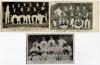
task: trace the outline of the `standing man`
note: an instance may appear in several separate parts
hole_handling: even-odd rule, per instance
[[[55,53],[57,50],[56,51],[56,46],[57,46],[55,41],[52,36],[50,36],[50,40],[48,42],[48,60],[50,61],[54,61],[55,59]]]
[[[63,55],[62,51],[63,53],[63,48],[64,44],[67,44],[67,40],[66,42],[62,37],[63,36],[59,36],[59,40],[57,41],[59,45],[58,48],[59,49],[58,56],[59,61],[60,61],[64,58],[61,57],[63,57],[62,53]]]
[[[42,41],[40,43],[40,49],[42,50],[40,50],[42,54],[41,57],[43,61],[46,61],[47,59],[47,54],[48,50],[47,47],[47,45],[48,47],[47,42],[44,37],[42,37]]]
[[[80,11],[82,11],[82,15],[83,19],[86,19],[86,13],[88,13],[88,12],[85,6],[82,7],[84,8]]]
[[[67,6],[64,7],[63,16],[68,17],[69,10],[68,10]]]
[[[62,49],[64,44],[67,44],[67,40],[66,42],[62,37],[63,36],[59,36],[59,40],[57,41],[59,45],[60,51],[61,53],[63,49]]]
[[[79,6],[77,6],[77,8],[75,12],[75,16],[79,16],[80,13],[81,15],[81,12]]]
[[[5,21],[6,25],[8,23],[10,23],[10,16],[9,5],[7,5],[5,15]]]
[[[30,17],[31,19],[30,14],[27,14],[26,17],[26,21],[28,24],[32,24],[31,23]],[[30,11],[29,6],[27,9],[27,13],[31,12]]]
[[[55,46],[56,46],[56,43],[52,36],[50,36],[50,40],[48,42],[48,46],[52,45]]]
[[[70,17],[74,16],[74,9],[72,5],[70,5],[69,11],[69,15]]]
[[[48,45],[47,42],[44,37],[42,37],[42,41],[40,43],[40,47],[42,52],[47,52],[47,49],[44,48],[47,48]]]
[[[58,7],[54,12],[55,16],[57,16],[61,17],[62,13],[63,13],[61,9]]]

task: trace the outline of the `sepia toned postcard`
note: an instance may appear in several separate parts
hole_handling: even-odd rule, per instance
[[[73,64],[74,62],[74,38],[73,34],[27,34],[27,36],[26,41],[27,39],[26,48],[26,64],[42,64],[40,63],[47,64],[56,64],[54,63],[61,64]]]
[[[47,2],[2,2],[2,31],[20,31],[18,32],[23,31],[21,32],[26,31],[32,31],[43,30],[47,30],[49,26],[49,15],[48,17],[49,13],[49,9],[48,11],[49,7],[49,3]]]
[[[54,1],[56,2],[51,2],[50,5],[50,30],[57,31],[63,31],[61,30],[66,31],[79,32],[83,32],[81,31],[85,32],[92,31],[90,32],[97,31],[98,31],[99,25],[98,27],[99,20],[98,15],[99,17],[98,12],[99,14],[98,7],[98,2],[96,1],[67,1],[63,2],[59,1],[60,2]]]
[[[1,31],[6,32],[12,31],[13,32],[17,32],[15,31],[20,32],[60,32],[58,31],[63,32],[98,32],[99,30],[99,5],[98,1],[82,1],[76,0],[78,1],[55,1],[39,2],[22,2],[24,1],[20,2],[2,2],[1,5],[1,11],[2,9],[1,14],[2,12],[1,20],[1,24],[0,28],[1,26]]]

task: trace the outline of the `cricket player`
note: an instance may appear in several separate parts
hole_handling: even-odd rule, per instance
[[[55,48],[55,57],[56,61],[59,61],[59,57],[60,49],[58,43]]]
[[[50,40],[48,42],[48,51],[49,55],[48,53],[48,58],[50,61],[54,61],[56,58],[55,57],[55,53],[57,50],[56,51],[56,46],[57,46],[55,41],[52,36],[50,36]]]
[[[59,23],[59,28],[62,24],[63,18],[59,18],[58,25]]]
[[[37,63],[39,61],[39,57],[38,54],[34,53],[32,55],[32,61],[33,63]]]
[[[60,28],[65,29],[67,29],[69,21],[68,22],[68,18],[63,18],[62,22],[61,23]]]
[[[39,16],[35,15],[32,15],[31,17],[33,25],[34,23],[37,24],[37,17]],[[34,19],[35,19],[35,20],[34,21]]]
[[[31,18],[29,14],[27,14],[26,17],[26,22],[27,24],[31,24],[31,19],[30,21]],[[30,12],[29,6],[27,9],[27,12]]]
[[[39,20],[39,24],[43,24],[43,19],[45,16],[40,14],[39,12],[37,18]]]
[[[87,18],[86,17],[85,23],[85,27],[86,29],[90,29],[90,27],[91,21]]]
[[[42,42],[41,40],[40,45],[41,49],[43,46],[47,46],[46,47],[48,46],[46,39],[45,41],[45,37],[42,37]]]
[[[57,41],[59,45],[60,52],[62,53],[64,43],[65,44],[67,44],[67,40],[66,42],[62,37],[63,36],[59,36],[59,40]]]
[[[83,18],[86,18],[86,13],[88,13],[88,12],[85,6],[83,6],[82,12]]]
[[[29,56],[28,57],[28,63],[32,63],[32,55],[31,55]]]
[[[47,23],[47,12],[44,17]]]
[[[18,4],[18,9],[20,6],[20,4]]]
[[[25,23],[26,19],[26,16],[22,14],[23,15],[19,15],[18,18],[17,18],[19,23],[22,24],[20,23],[27,24]],[[23,20],[23,22],[21,22],[21,17]]]
[[[40,45],[38,41],[38,38],[33,44],[33,47],[35,44],[37,49],[38,47],[39,49]]]
[[[67,40],[66,42],[62,37],[63,36],[59,36],[59,38],[57,42],[58,42],[59,46],[58,45],[59,50],[58,55],[58,60],[61,61],[62,59],[63,46],[65,44],[67,44]]]
[[[56,46],[56,43],[52,36],[50,36],[50,40],[48,42],[48,46],[52,45],[55,46]]]
[[[61,16],[63,12],[59,7],[54,11],[55,16],[57,16],[61,17]]]
[[[77,8],[75,12],[75,15],[78,16],[80,12],[80,9],[78,5]]]
[[[68,50],[69,60],[71,60],[72,53],[72,49],[70,45],[68,45],[67,50]]]
[[[57,27],[57,21],[55,20],[51,21],[53,22],[54,29],[58,28]]]
[[[33,46],[30,50],[30,52],[34,52],[35,53],[39,52],[39,49],[35,46],[37,45],[33,45]]]
[[[74,16],[74,10],[72,5],[70,5],[69,12],[70,16],[69,14],[70,18],[72,16]]]
[[[64,46],[63,49],[63,60],[69,60],[69,56],[68,51],[69,53],[68,48],[68,44]]]
[[[15,18],[18,22],[19,21],[18,18],[19,17],[15,14],[16,15],[12,15],[11,19],[11,23],[14,24],[14,20]]]
[[[31,24],[30,17],[31,19],[30,15],[26,15],[26,24]]]
[[[67,17],[69,12],[68,8],[67,7],[67,6],[64,7],[63,16]]]
[[[74,21],[75,21],[74,17],[71,17],[70,19],[70,23],[72,30],[74,27]]]
[[[48,45],[47,42],[44,37],[42,37],[42,41],[40,43],[40,49],[42,50],[40,50],[42,54],[41,57],[43,61],[46,61],[47,59]]]
[[[32,59],[35,63],[36,62],[39,60],[39,55],[38,54],[39,50],[34,43],[33,46],[30,50],[30,52],[34,55]]]
[[[40,44],[38,40],[38,39],[32,44],[37,46],[35,47],[39,49],[39,52],[37,53],[38,61],[39,63],[41,60],[41,51]]]
[[[5,15],[5,21],[6,25],[8,23],[10,23],[10,16],[9,5],[7,5]]]
[[[76,18],[74,26],[76,29],[80,29],[83,28],[84,22],[80,17],[77,17],[77,20]]]
[[[48,46],[48,58],[47,56],[48,61],[52,61],[52,62],[56,59],[55,56],[55,50],[56,52],[55,46],[57,45],[51,44]]]

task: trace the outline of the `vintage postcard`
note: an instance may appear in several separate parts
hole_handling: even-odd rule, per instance
[[[1,31],[5,31],[7,32],[11,31],[26,32],[24,31],[33,32],[41,32],[39,31],[46,32],[60,32],[58,31],[63,32],[98,32],[99,30],[99,25],[98,27],[99,23],[99,5],[98,1],[81,1],[77,0],[79,1],[56,1],[40,2],[2,2],[1,6],[2,14],[1,19],[3,20],[0,22],[1,24]]]
[[[26,54],[27,52],[26,57],[26,63],[29,64],[33,64],[37,63],[41,64],[40,63],[46,64],[50,63],[48,64],[53,64],[57,63],[62,64],[62,63],[67,64],[73,64],[74,62],[74,38],[73,34],[27,34],[27,38],[26,41],[27,39],[26,48]]]
[[[49,10],[49,3],[47,2],[2,2],[2,31],[20,31],[18,32],[23,31],[32,31],[43,30],[47,30],[49,26],[49,13],[48,15],[49,11],[48,8]]]
[[[53,30],[60,31],[58,30],[62,31],[60,30],[70,31],[74,31],[72,32],[76,31],[80,31],[78,32],[82,31],[86,32],[87,31],[98,31],[98,21],[99,23],[98,19],[98,15],[99,17],[98,12],[98,3],[96,1],[90,2],[78,1],[80,2],[76,1],[71,1],[59,2],[55,1],[57,2],[51,2],[50,5],[50,29]]]

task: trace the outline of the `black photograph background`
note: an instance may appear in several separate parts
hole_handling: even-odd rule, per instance
[[[74,20],[79,19],[82,20],[83,20],[83,24],[83,26],[78,29],[85,30],[92,30],[93,28],[92,29],[93,23],[93,3],[89,2],[90,3],[57,3],[51,6],[51,11],[50,9],[51,13],[50,11],[50,17],[51,23],[50,21],[51,25],[50,28],[53,29],[58,29],[56,30],[61,29],[60,27],[61,25],[59,24],[59,20],[61,20],[62,18],[62,22],[63,22],[63,19],[65,20],[67,19],[69,22],[64,24],[66,25],[67,25],[65,29],[68,30],[74,30],[72,29],[77,30],[79,30],[76,28],[79,26],[81,26],[82,25],[81,21],[80,23],[78,22],[75,24],[75,20],[74,22],[71,26],[71,19],[74,18]],[[58,7],[62,12],[61,17],[57,16],[56,17],[54,11],[57,10]],[[88,29],[88,25],[84,25],[86,24],[84,23],[86,19],[90,20],[89,24],[90,22],[90,26]],[[70,6],[72,6],[72,10],[70,10]],[[74,24],[77,26],[77,27],[71,27],[75,25]],[[65,11],[65,6],[67,9],[67,11]],[[77,7],[79,7],[79,10],[77,10]],[[83,10],[83,7],[85,7],[85,10]],[[63,24],[63,23],[62,23],[60,24],[64,25]],[[66,13],[65,14],[65,15],[62,14]],[[73,13],[73,15],[70,14]],[[56,23],[53,22],[54,20],[55,22]],[[80,16],[79,14],[80,12]],[[88,13],[88,17],[87,15]]]
[[[27,57],[28,60],[28,56],[30,56],[31,55],[30,50],[33,46],[33,43],[38,39],[39,44],[41,42],[43,37],[44,37],[47,42],[50,40],[50,36],[51,37],[55,40],[56,44],[58,44],[57,41],[57,39],[58,41],[60,36],[61,36],[63,40],[64,39],[67,43],[69,45],[70,45],[72,49],[72,54],[71,58],[72,62],[74,58],[73,57],[73,45],[74,41],[73,37],[74,39],[73,35],[68,34],[70,35],[62,35],[64,34],[61,35],[57,34],[59,35],[27,35],[27,50],[28,48],[27,53],[28,54]],[[67,44],[64,45],[65,47],[66,45]],[[66,59],[66,61],[67,61],[67,60]],[[28,62],[29,61],[27,61],[27,62]]]
[[[46,22],[46,23],[41,26],[48,27],[48,20],[49,22],[48,18],[49,20],[48,14],[49,16],[49,12],[48,8],[49,10],[49,6],[48,2],[2,2],[2,7],[3,11],[2,9],[3,15],[3,27],[5,28],[9,27],[13,27],[15,26],[10,24],[12,24],[11,19],[13,15],[17,15],[18,16],[23,15],[27,16],[25,15],[30,15],[30,16],[34,15],[38,15],[38,13],[47,17],[47,22],[46,20],[45,18],[43,18],[43,22]],[[9,17],[9,21],[7,24],[5,21],[6,17],[5,19],[6,15],[5,14],[6,10],[8,4],[9,8],[10,15]],[[23,24],[23,19],[21,17],[21,21],[18,21],[22,24]],[[17,20],[15,18],[14,20],[14,24],[17,24]],[[31,23],[32,23],[31,17],[30,19]],[[23,11],[20,10],[23,9]],[[40,22],[38,21],[37,21],[38,23]],[[29,7],[29,12],[28,10]],[[22,25],[22,27],[23,26],[25,25]],[[33,27],[35,26],[34,24]],[[5,23],[6,23],[6,24],[5,25]]]

